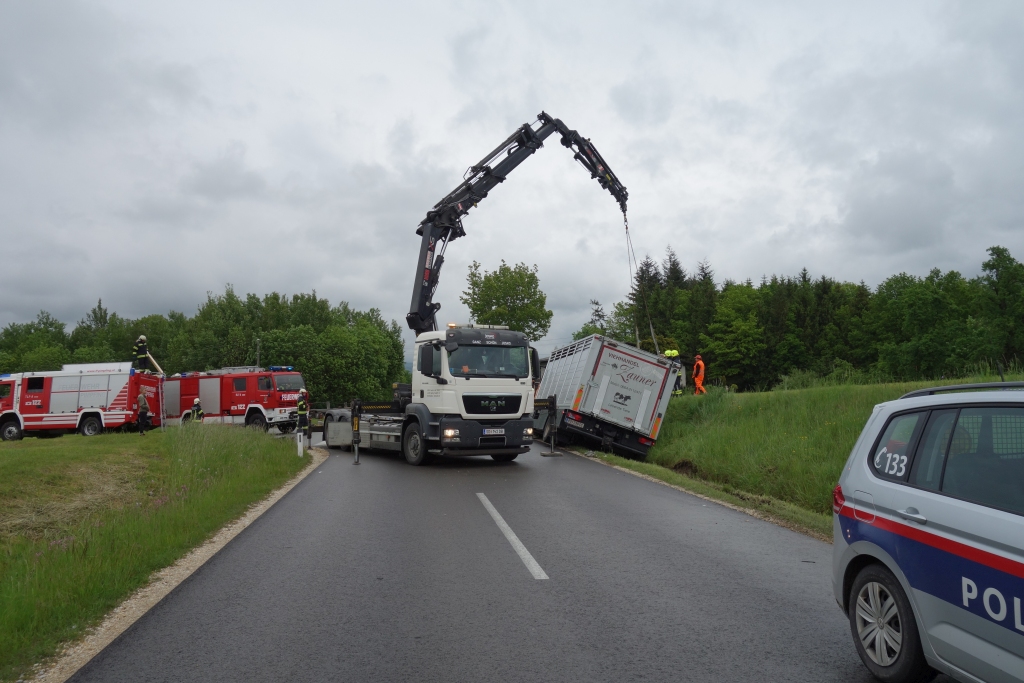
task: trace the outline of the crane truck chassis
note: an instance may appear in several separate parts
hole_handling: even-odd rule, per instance
[[[417,335],[414,351],[414,364],[410,385],[396,385],[391,403],[354,402],[347,431],[338,419],[343,413],[332,413],[334,420],[327,421],[324,432],[328,446],[364,445],[401,451],[409,464],[424,465],[435,455],[489,455],[497,461],[510,461],[529,449],[533,439],[534,385],[540,381],[539,358],[525,334],[494,326],[466,325],[437,330],[436,315],[441,305],[433,302],[447,244],[465,234],[461,220],[518,166],[542,147],[545,139],[558,132],[562,146],[573,151],[575,159],[614,197],[625,215],[628,193],[591,142],[562,122],[541,111],[535,125],[526,123],[467,172],[462,182],[431,209],[416,229],[421,242],[407,324]]]

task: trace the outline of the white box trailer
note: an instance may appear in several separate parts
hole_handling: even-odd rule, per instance
[[[607,449],[619,451],[626,455],[643,458],[654,443],[660,430],[680,366],[672,360],[598,335],[591,335],[566,346],[554,349],[550,355],[537,394],[538,400],[556,395],[556,408],[539,411],[534,429],[542,430],[545,440],[550,438],[551,429],[557,426],[558,433],[580,436]]]

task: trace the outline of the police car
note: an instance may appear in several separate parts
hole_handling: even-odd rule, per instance
[[[960,681],[1024,682],[1024,390],[1024,383],[1011,383],[941,387],[913,392],[897,400],[876,406],[853,449],[833,494],[834,521],[833,583],[836,600],[849,618],[854,644],[866,667],[880,680],[894,683],[928,681],[941,671]]]

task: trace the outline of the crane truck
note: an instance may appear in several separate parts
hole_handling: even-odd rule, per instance
[[[448,243],[466,235],[461,219],[554,134],[560,135],[561,144],[572,151],[575,159],[616,200],[625,215],[628,192],[591,142],[559,120],[542,111],[535,122],[525,124],[465,173],[463,182],[430,209],[415,231],[422,238],[407,323],[416,334],[411,384],[395,386],[391,402],[354,402],[351,412],[340,413],[324,428],[327,446],[362,445],[401,451],[409,464],[424,465],[436,455],[464,456],[487,455],[498,461],[510,461],[529,449],[533,439],[534,383],[540,380],[539,358],[525,334],[497,326],[453,325],[438,330],[436,315],[441,305],[433,301]]]

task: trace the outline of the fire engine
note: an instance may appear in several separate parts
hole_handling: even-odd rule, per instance
[[[230,367],[204,372],[187,372],[168,377],[164,383],[164,413],[168,420],[189,421],[194,400],[199,397],[204,414],[203,423],[217,423],[238,424],[265,429],[274,426],[286,433],[294,429],[297,422],[297,403],[299,390],[305,387],[303,377],[290,366],[271,366],[267,369],[259,367]]]
[[[88,437],[98,434],[105,430],[135,424],[138,418],[137,396],[143,392],[149,404],[154,425],[159,425],[159,376],[133,370],[130,363],[74,364],[64,365],[60,371],[29,372],[0,375],[0,436],[4,441],[18,440],[24,435],[53,436],[76,431]]]

